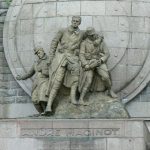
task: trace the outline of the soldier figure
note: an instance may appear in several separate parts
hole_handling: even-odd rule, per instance
[[[80,95],[79,104],[81,104],[86,105],[86,104],[83,99],[84,99],[84,97],[90,88],[90,87],[92,83],[94,74],[97,73],[101,78],[104,83],[105,86],[108,91],[110,96],[114,98],[117,98],[117,96],[111,89],[111,81],[106,63],[109,56],[110,55],[108,50],[104,42],[103,37],[101,37],[97,34],[95,33],[95,29],[91,27],[88,27],[86,31],[87,37],[81,44],[79,56],[81,63],[81,64],[83,71],[83,76],[80,77],[80,82],[81,80],[80,86],[80,90],[81,94]]]
[[[76,104],[77,104],[76,97],[76,92],[78,87],[79,71],[79,56],[78,56],[80,44],[82,40],[83,36],[83,34],[80,30],[78,26],[81,24],[81,17],[79,16],[73,16],[72,19],[72,25],[65,29],[61,29],[57,34],[55,38],[52,41],[50,51],[50,64],[51,62],[50,71],[50,78],[47,93],[48,98],[49,96],[47,107],[45,113],[50,113],[52,110],[52,106],[53,102],[62,83],[67,87],[71,87],[71,93],[70,95],[71,99],[71,103]]]
[[[48,84],[49,74],[49,67],[47,61],[48,63],[48,58],[46,54],[43,49],[44,48],[36,48],[34,49],[35,55],[39,56],[38,57],[38,60],[34,63],[30,71],[26,74],[21,76],[19,75],[15,78],[18,80],[25,80],[35,75],[35,76],[32,87],[32,101],[35,107],[39,113],[40,114],[36,115],[34,116],[39,116],[39,115],[44,112],[47,104],[47,97],[45,97],[45,92],[47,88]]]

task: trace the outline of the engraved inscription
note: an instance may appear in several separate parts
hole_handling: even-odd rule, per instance
[[[76,128],[70,129],[64,129],[60,128],[62,129],[56,128],[57,129],[47,128],[22,128],[21,131],[21,135],[19,136],[24,137],[104,137],[108,136],[106,137],[113,136],[119,136],[120,134],[120,128],[101,128],[87,129],[89,128],[85,129],[80,129]]]

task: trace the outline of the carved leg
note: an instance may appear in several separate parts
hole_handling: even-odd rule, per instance
[[[32,115],[35,116],[35,117],[40,115],[43,111],[42,107],[41,106],[38,101],[39,101],[38,92],[37,88],[36,87],[32,93],[32,101],[34,106],[38,112],[39,114]]]
[[[111,80],[109,74],[109,72],[104,70],[99,69],[97,70],[99,75],[101,76],[103,81],[104,81],[106,89],[108,90],[108,95],[112,97],[113,98],[117,98],[117,96],[113,91],[111,88],[112,85]]]
[[[79,100],[79,104],[82,105],[88,105],[84,102],[84,98],[90,87],[93,79],[93,71],[91,70],[89,71],[86,72],[87,77],[86,75],[87,80],[85,80],[84,87],[82,89]]]
[[[47,113],[52,112],[52,105],[55,98],[62,83],[65,72],[65,68],[64,67],[60,67],[58,71],[56,72],[56,76],[54,80],[53,85],[50,92],[48,101],[47,105],[46,110]]]
[[[43,110],[40,104],[34,103],[33,102],[34,106],[39,113],[39,114],[34,114],[33,117],[37,117],[40,116],[40,115],[43,111]]]
[[[47,102],[41,101],[40,104],[44,113],[45,110],[47,105]]]
[[[76,94],[78,86],[78,82],[74,82],[72,86],[71,87],[71,92],[70,96],[71,98],[71,103],[76,105],[77,103],[78,105],[76,98]]]

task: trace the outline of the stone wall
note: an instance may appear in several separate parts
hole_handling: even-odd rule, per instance
[[[5,58],[2,43],[2,38],[3,40],[2,34],[4,21],[6,13],[5,12],[7,11],[8,7],[7,3],[3,0],[1,0],[0,3],[0,12],[2,12],[2,15],[0,17],[0,58],[1,56],[0,65],[0,95],[1,111],[2,117],[12,117],[25,116],[31,114],[35,111],[32,104],[31,103],[31,99],[18,84],[11,73]],[[135,16],[131,19],[134,20],[135,25],[134,23],[131,27],[132,32],[136,31],[137,33],[133,35],[133,39],[131,40],[138,39],[140,40],[135,40],[135,42],[133,41],[136,52],[135,50],[131,55],[132,56],[130,60],[131,62],[133,67],[131,67],[128,71],[132,74],[139,66],[134,65],[134,62],[132,62],[132,57],[134,57],[134,54],[140,55],[142,54],[137,52],[142,48],[143,49],[148,46],[140,43],[140,41],[145,40],[145,35],[149,36],[150,22],[149,8],[150,2],[147,0],[141,0],[137,1],[134,1],[133,5],[132,6],[132,10],[134,15]],[[127,104],[127,108],[129,112],[132,117],[150,117],[150,108],[149,110],[150,104],[150,85],[146,85],[148,86],[133,100]],[[123,17],[130,14],[127,13],[131,13],[130,6],[122,5],[125,10],[126,14],[116,5],[112,2],[112,4],[107,3],[109,10],[107,10],[108,15],[113,14],[111,15],[117,16],[117,12],[118,13],[123,16],[121,17],[119,19],[119,27],[121,31],[128,31],[128,22],[126,25],[126,21]],[[96,18],[95,16],[95,22],[104,19],[104,21],[109,22],[105,24],[111,24],[111,28],[110,28],[106,26],[102,27],[104,30],[108,30],[112,31],[116,29],[116,22],[118,21],[115,21],[110,18],[108,20],[104,18]],[[93,13],[98,13],[103,14],[105,10],[101,9],[93,10]],[[58,13],[60,16],[63,14],[67,15],[65,11],[61,9],[62,5],[60,5],[60,8]],[[85,3],[85,9],[83,13],[85,13],[89,10],[86,10],[87,5]],[[118,7],[116,8],[120,10],[119,11],[115,11],[114,7]],[[111,40],[110,41],[110,45],[113,44]],[[139,59],[139,64],[142,65]],[[27,109],[29,110],[27,113]],[[32,0],[31,3],[33,2]],[[43,14],[38,14],[41,15]],[[118,19],[117,17],[116,20]],[[37,24],[38,26],[38,21]],[[138,43],[136,42],[139,41]]]
[[[19,85],[14,78],[10,70],[7,62],[5,57],[3,45],[3,28],[6,14],[9,6],[6,2],[5,0],[0,0],[0,113],[0,117],[7,117],[11,116],[12,117],[15,115],[19,114],[23,116],[23,115],[28,107],[30,107],[30,103],[32,108],[31,99],[26,93]],[[24,109],[21,108],[22,104],[24,107]],[[20,108],[22,109],[19,109]]]

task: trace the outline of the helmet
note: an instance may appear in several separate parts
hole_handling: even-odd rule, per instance
[[[86,30],[87,35],[94,35],[95,33],[95,29],[92,27],[88,27]]]

